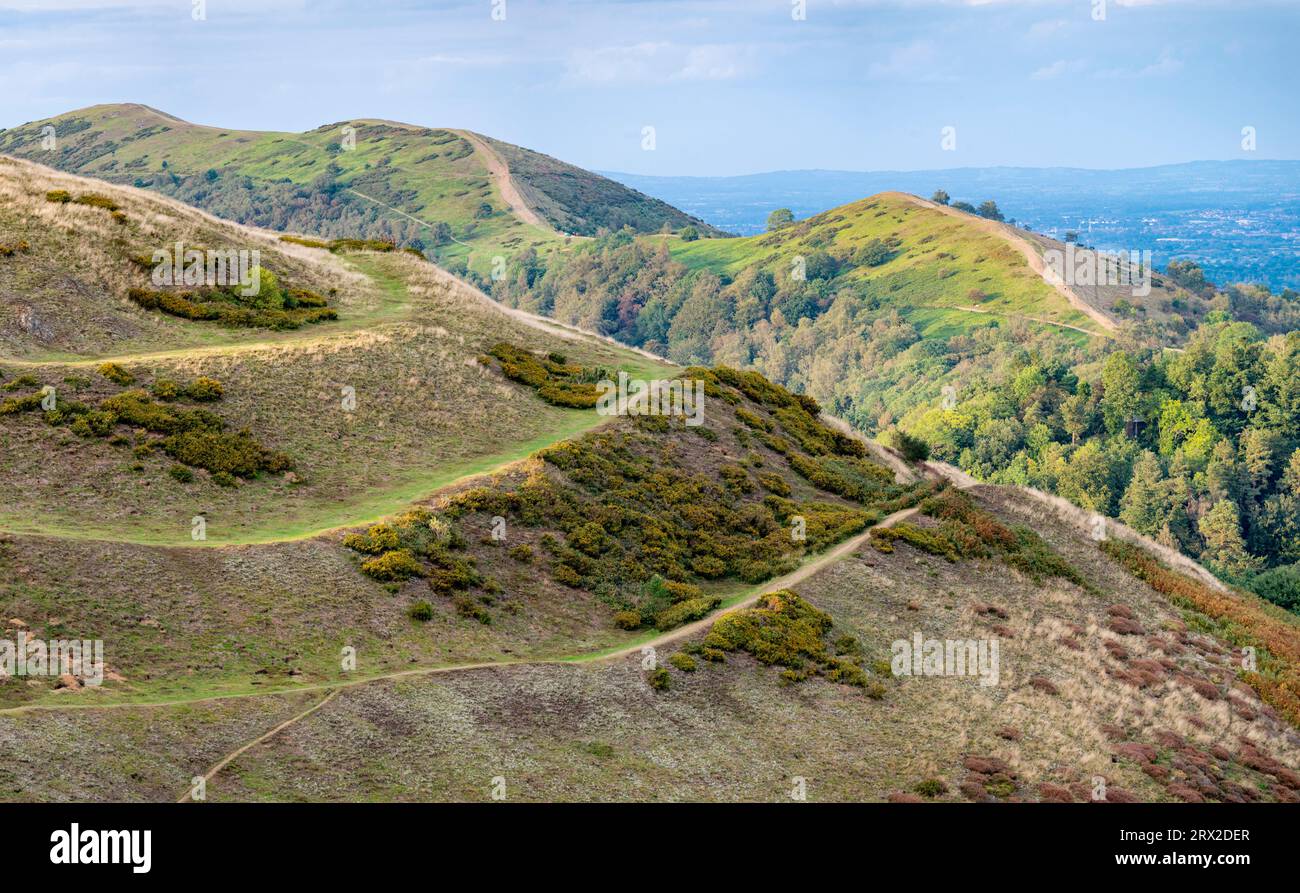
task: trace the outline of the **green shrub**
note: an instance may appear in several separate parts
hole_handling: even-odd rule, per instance
[[[427,601],[421,600],[413,603],[408,609],[408,615],[413,621],[424,623],[432,620],[434,616],[434,607]]]
[[[646,677],[648,683],[652,689],[659,691],[668,690],[671,685],[671,680],[669,672],[662,666],[648,672]]]
[[[182,393],[182,389],[179,383],[173,380],[164,378],[156,380],[151,389],[153,396],[164,401],[172,401],[178,399]]]
[[[120,206],[110,197],[96,193],[85,193],[74,199],[75,203],[110,211],[116,211],[120,210]]]
[[[921,781],[914,787],[914,791],[918,794],[927,798],[933,798],[941,795],[947,792],[947,786],[943,781],[931,778]]]
[[[237,486],[237,481],[234,475],[225,471],[218,471],[211,474],[211,479],[216,485],[228,488],[233,488]]]
[[[664,586],[671,601],[675,603],[704,597],[703,591],[698,585],[675,581],[665,581]]]
[[[600,394],[595,382],[607,374],[602,370],[592,369],[557,361],[558,354],[552,354],[541,360],[529,351],[502,341],[491,349],[491,356],[499,361],[502,373],[511,379],[535,389],[539,397],[555,405],[572,408],[593,408],[597,404]]]
[[[47,192],[45,197],[47,201],[64,204],[69,203],[72,199],[71,194],[65,190],[60,189]]]
[[[555,564],[552,568],[552,576],[558,582],[566,586],[573,588],[580,588],[583,584],[583,577],[567,565],[563,564]]]
[[[190,383],[185,390],[186,396],[197,402],[210,402],[220,400],[224,395],[224,388],[220,382],[210,377],[201,376]]]
[[[295,244],[307,247],[323,249],[330,249],[330,244],[324,241],[291,235],[280,235],[279,240],[283,242]]]
[[[121,365],[114,362],[106,362],[98,366],[97,370],[102,376],[111,381],[123,386],[131,384],[135,381],[134,376],[125,370]]]
[[[760,472],[757,477],[761,485],[770,492],[778,496],[785,497],[791,495],[791,489],[787,481],[779,475],[769,472]]]
[[[514,560],[527,564],[531,564],[534,560],[534,551],[531,546],[525,543],[521,543],[511,547],[508,553]]]
[[[187,430],[163,440],[163,449],[172,458],[189,466],[200,467],[214,473],[222,473],[252,479],[262,470],[282,471],[287,458],[277,454],[270,454],[247,432],[230,433],[207,430]]]
[[[36,410],[41,407],[42,397],[39,393],[22,397],[9,398],[0,403],[0,415],[11,415]]]
[[[290,290],[281,294],[279,307],[273,299],[267,297],[271,287],[264,284],[252,302],[238,289],[210,289],[196,292],[180,291],[157,291],[141,288],[128,288],[128,298],[144,310],[155,310],[192,321],[213,321],[231,327],[262,328],[276,330],[293,330],[306,325],[338,319],[337,310],[319,305],[320,298],[309,292]]]
[[[689,599],[675,603],[657,614],[654,622],[657,629],[664,631],[674,628],[683,624],[704,618],[721,604],[721,599],[714,596]]]
[[[117,415],[109,411],[95,410],[80,416],[72,423],[72,431],[80,436],[87,437],[105,437],[111,432],[118,421]]]
[[[1265,599],[1295,613],[1300,613],[1300,563],[1277,567],[1261,573],[1249,582],[1249,588]]]
[[[194,479],[194,474],[186,465],[174,464],[169,468],[168,473],[177,481],[183,483],[191,483]]]
[[[735,412],[738,419],[748,427],[758,431],[769,432],[772,430],[772,426],[767,420],[743,407],[736,407]]]
[[[642,618],[640,612],[635,610],[626,610],[615,613],[613,620],[616,627],[629,631],[638,629],[642,624]]]
[[[919,462],[927,460],[930,454],[930,447],[926,442],[899,429],[892,430],[891,445],[909,462]]]
[[[677,652],[670,656],[669,663],[682,672],[694,672],[697,667],[696,661],[689,655],[681,652]]]
[[[474,619],[485,625],[491,625],[491,616],[483,605],[467,594],[459,594],[453,597],[453,604],[459,615],[463,617]]]
[[[366,534],[349,534],[344,537],[343,544],[347,547],[366,554],[376,555],[399,548],[400,544],[397,532],[388,524],[380,523],[370,527]]]
[[[40,386],[40,381],[34,376],[29,374],[25,374],[9,382],[4,386],[4,390],[11,391],[23,388],[32,388]]]
[[[361,563],[361,572],[379,581],[398,581],[424,575],[424,569],[409,550],[400,549],[385,552]]]
[[[789,590],[765,594],[754,607],[725,614],[717,620],[703,642],[705,647],[724,651],[743,651],[752,655],[762,663],[784,667],[783,680],[794,683],[817,673],[833,681],[865,688],[869,685],[865,673],[854,663],[831,655],[824,638],[832,627],[832,619]]]

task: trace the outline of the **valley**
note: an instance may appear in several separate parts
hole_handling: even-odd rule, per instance
[[[1127,493],[1203,456],[1180,487],[1247,503],[1227,475],[1232,361],[1252,362],[1273,440],[1241,457],[1261,508],[1289,498],[1291,335],[1266,337],[1230,319],[1227,299],[1179,275],[1154,275],[1149,295],[1075,286],[1048,275],[1045,258],[1065,245],[919,196],[888,191],[747,237],[727,237],[690,216],[563,163],[477,134],[366,119],[300,135],[218,130],[127,104],[51,118],[63,148],[40,156],[41,123],[0,132],[0,170],[0,358],[0,615],[15,647],[69,638],[104,642],[104,685],[72,673],[0,677],[0,746],[0,800],[426,801],[527,800],[667,801],[1294,802],[1300,799],[1300,619],[1230,570],[1243,558],[1209,526],[1188,534],[1172,486],[1163,515]],[[693,382],[703,394],[696,416],[600,413],[598,393],[619,378]],[[157,282],[156,251],[178,244],[204,256],[256,251],[257,282]],[[915,639],[967,643],[998,663],[992,686],[961,664],[911,674],[897,650]],[[1088,451],[1133,458],[1143,444],[1160,450],[1156,471],[1114,468],[1103,489]],[[1209,407],[1178,428],[1162,390],[1182,382]],[[1163,424],[1129,435],[1152,393]],[[1282,311],[1265,303],[1256,308],[1262,326]]]

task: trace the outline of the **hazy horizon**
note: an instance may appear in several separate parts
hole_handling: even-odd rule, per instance
[[[300,131],[341,120],[366,117],[475,130],[590,168],[655,176],[735,176],[787,170],[873,171],[1016,167],[1124,170],[1206,159],[1300,159],[1300,132],[1285,62],[1300,10],[1278,0],[672,0],[541,2],[537,0],[406,0],[370,7],[331,0],[0,0],[0,51],[8,63],[0,77],[0,125],[10,127],[99,103],[140,102],[193,122],[225,128]]]

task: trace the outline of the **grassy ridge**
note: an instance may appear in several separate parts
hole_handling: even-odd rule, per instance
[[[959,308],[974,307],[988,316],[1031,316],[1044,321],[1098,330],[1097,324],[1077,309],[1027,266],[1022,255],[1004,239],[953,216],[925,208],[900,194],[886,193],[833,209],[768,234],[737,239],[684,241],[674,236],[666,240],[671,256],[692,269],[704,269],[729,278],[754,265],[774,273],[790,268],[796,257],[808,258],[819,253],[850,256],[875,248],[879,263],[861,263],[843,275],[845,286],[861,286],[885,297],[889,304],[914,323],[924,337],[942,337],[986,323],[987,319]]]
[[[493,258],[531,249],[542,254],[563,248],[564,236],[552,230],[531,225],[512,214],[486,163],[469,140],[455,131],[367,119],[337,122],[303,133],[228,130],[191,124],[144,105],[100,105],[0,132],[0,151],[80,174],[159,191],[237,222],[322,236],[380,238],[426,250],[448,269],[489,277]],[[569,232],[594,233],[597,227],[630,224],[644,232],[657,231],[665,221],[675,227],[691,220],[684,213],[592,173],[510,145],[492,141],[519,169],[521,188],[551,222]],[[58,142],[53,150],[45,150],[43,127],[53,125]]]

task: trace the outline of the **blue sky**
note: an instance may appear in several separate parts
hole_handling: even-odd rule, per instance
[[[503,0],[332,2],[328,0],[206,0],[205,19],[194,20],[195,0],[0,0],[0,126],[7,127],[100,102],[139,101],[192,121],[232,128],[300,130],[359,116],[478,130],[591,168],[651,174],[736,174],[778,169],[916,169],[995,165],[1130,167],[1201,159],[1300,158],[1300,127],[1293,61],[1300,17],[1298,0],[1105,0],[1105,20],[1094,20],[1095,0],[806,0],[806,18],[795,20],[795,0],[504,0],[504,21],[492,16]],[[1257,151],[1242,151],[1242,128],[1255,127]],[[941,147],[944,127],[955,128],[955,150]],[[653,151],[642,148],[645,126],[656,131]]]

